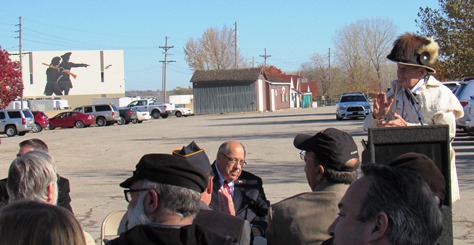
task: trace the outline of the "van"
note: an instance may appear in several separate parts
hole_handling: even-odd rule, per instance
[[[14,137],[12,136],[18,135],[22,136],[29,132],[33,129],[34,125],[34,116],[30,110],[9,109],[5,110],[0,110],[0,133],[5,134],[9,137]]]
[[[111,125],[119,121],[120,121],[120,114],[118,109],[114,105],[108,104],[100,104],[96,105],[91,105],[81,106],[74,109],[73,111],[77,111],[86,114],[91,114],[95,116],[97,126],[102,126]]]

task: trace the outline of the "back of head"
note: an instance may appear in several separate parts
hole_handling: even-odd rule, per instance
[[[23,199],[30,199],[42,201],[47,201],[48,197],[48,186],[56,183],[57,179],[56,167],[53,158],[47,153],[43,151],[38,151],[31,151],[17,158],[11,163],[8,174],[7,183],[7,189],[10,199],[10,200]]]
[[[19,146],[21,147],[19,148],[25,147],[29,147],[34,149],[35,150],[39,150],[43,151],[48,152],[48,148],[47,144],[43,141],[37,138],[32,138],[34,139],[30,139],[20,142]]]
[[[374,218],[378,213],[383,212],[386,214],[389,220],[389,226],[387,234],[387,239],[393,244],[435,244],[441,233],[442,229],[442,215],[437,205],[436,199],[430,190],[428,186],[418,174],[412,170],[380,164],[369,164],[361,167],[365,178],[368,178],[370,183],[358,217],[358,221],[365,222]]]
[[[0,244],[19,245],[33,245],[56,244],[85,245],[85,240],[83,232],[79,223],[75,218],[72,213],[61,207],[35,201],[25,200],[12,202],[0,210],[0,235],[1,239]]]
[[[345,183],[349,184],[357,178],[357,169],[359,165],[359,158],[358,149],[352,136],[345,132],[334,128],[327,128],[312,136],[310,135],[300,134],[295,137],[293,143],[295,147],[301,150],[314,153],[318,161],[325,169],[325,176],[331,181],[338,183]]]

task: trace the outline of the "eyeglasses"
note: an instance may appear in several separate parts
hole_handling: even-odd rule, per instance
[[[244,160],[240,160],[240,162],[238,159],[234,158],[232,158],[223,153],[219,153],[223,156],[229,161],[227,162],[233,165],[237,164],[237,163],[241,166],[245,165],[248,163]]]
[[[135,192],[147,191],[150,189],[146,188],[142,188],[144,189],[134,189],[124,190],[125,201],[126,199],[127,203],[128,201],[129,203],[132,198],[132,193]]]
[[[304,150],[303,149],[300,153],[300,156],[301,160],[302,160],[306,162],[307,159],[311,159],[313,162],[313,158],[307,156],[306,153],[308,153]]]

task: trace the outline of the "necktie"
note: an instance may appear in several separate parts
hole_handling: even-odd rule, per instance
[[[227,191],[232,197],[232,193],[230,187],[231,186],[229,186],[227,181],[224,181],[223,187],[227,190]]]

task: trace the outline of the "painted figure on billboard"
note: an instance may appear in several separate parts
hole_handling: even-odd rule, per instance
[[[63,61],[59,64],[59,68],[61,68],[64,70],[70,71],[72,67],[86,67],[90,66],[88,64],[80,63],[75,63],[69,62],[70,57],[72,53],[68,52],[61,56],[62,60]],[[71,73],[69,72],[70,73],[66,73],[61,76],[60,77],[58,81],[59,88],[60,88],[64,95],[68,95],[69,94],[69,90],[73,87],[70,77]]]
[[[58,66],[62,58],[58,57],[54,57],[51,61],[50,65],[49,65],[45,63],[42,64],[47,65],[49,66],[46,71],[46,76],[47,82],[45,88],[44,93],[46,96],[50,96],[54,93],[56,95],[62,95],[62,92],[58,84],[59,79],[63,73],[59,68]]]

